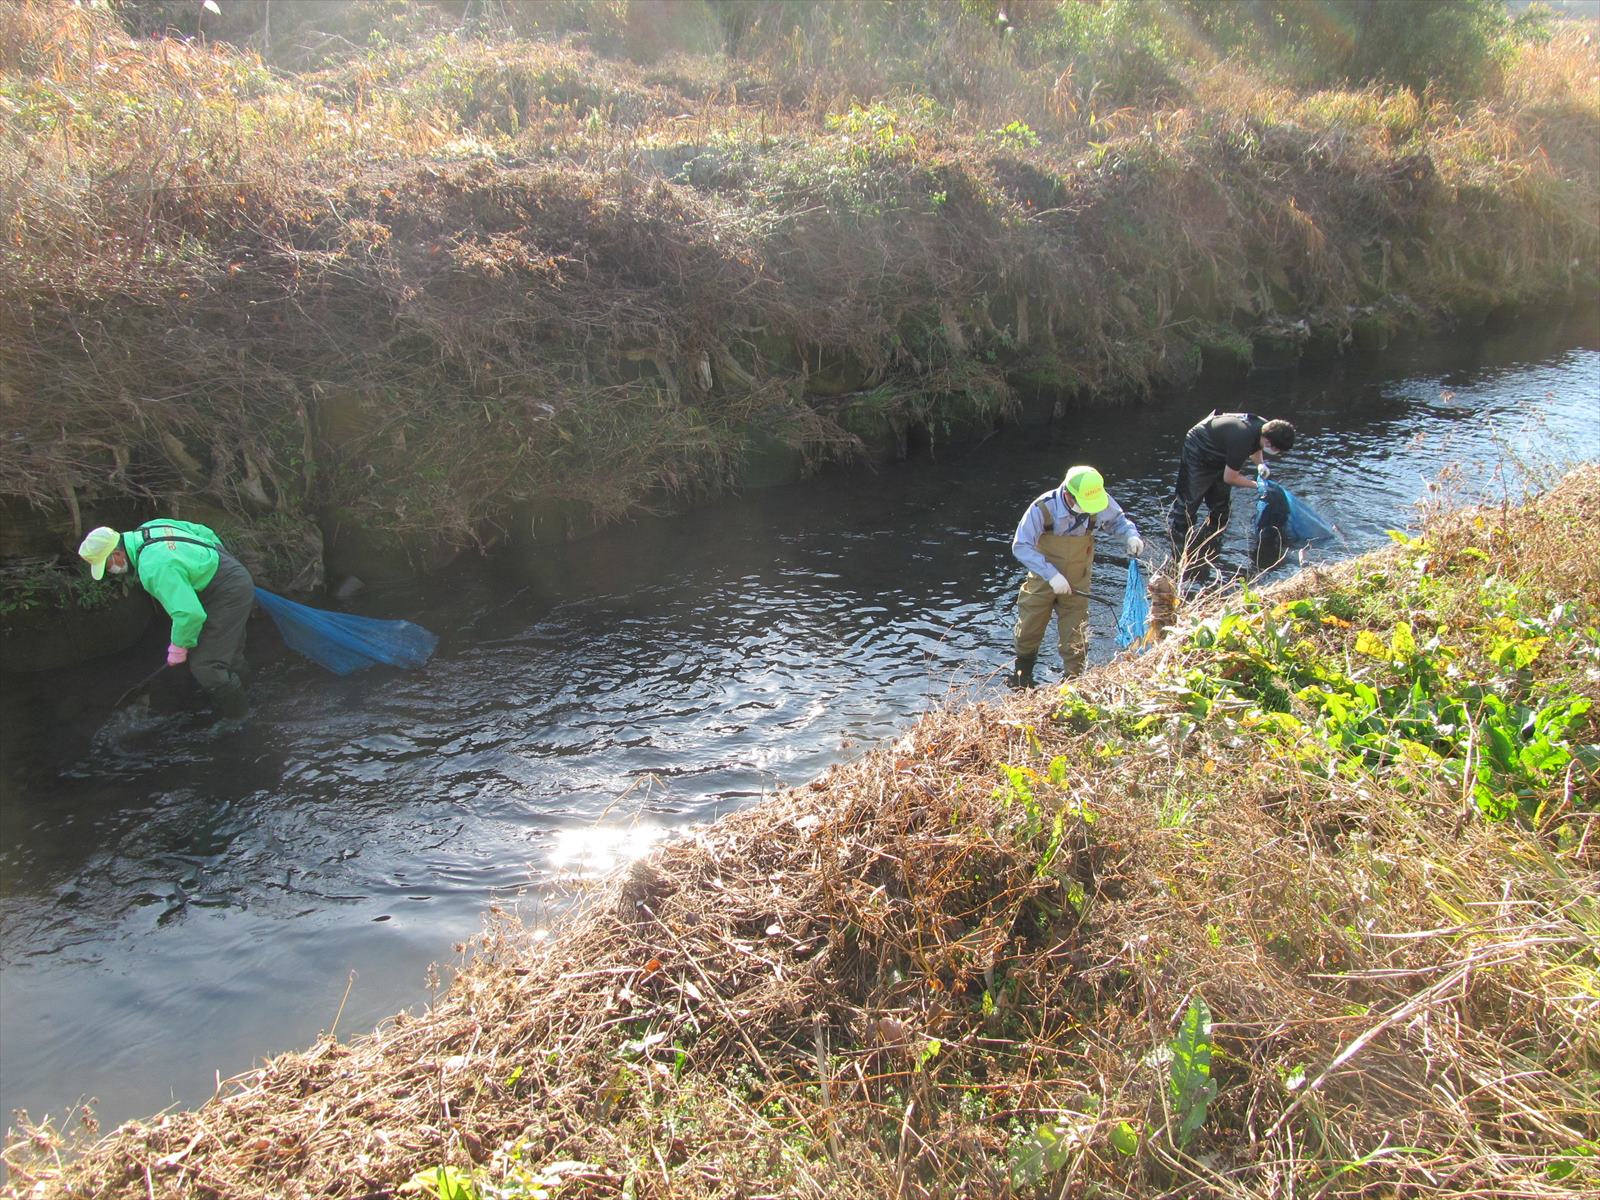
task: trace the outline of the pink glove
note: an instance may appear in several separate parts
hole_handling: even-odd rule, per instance
[[[176,666],[186,662],[188,655],[188,649],[174,644],[169,644],[166,657],[167,666]]]

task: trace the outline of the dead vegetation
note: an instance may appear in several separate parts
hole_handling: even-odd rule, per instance
[[[598,890],[572,922],[545,942],[497,912],[450,990],[421,1017],[400,1016],[347,1045],[327,1040],[229,1081],[205,1107],[128,1125],[72,1154],[54,1129],[22,1129],[6,1151],[12,1197],[533,1197],[938,1196],[1576,1196],[1596,1187],[1600,1116],[1600,843],[1596,843],[1595,713],[1598,469],[1589,466],[1528,507],[1438,516],[1422,542],[1356,560],[1215,613],[1192,614],[1149,655],[1108,665],[1073,689],[927,717],[898,743],[667,845]],[[1311,689],[1267,703],[1295,669],[1377,688],[1448,662],[1434,731],[1397,743],[1402,716],[1364,749]],[[1493,731],[1491,695],[1544,710],[1570,706],[1559,755],[1481,775]],[[1449,688],[1478,697],[1470,734],[1444,725]]]
[[[1,493],[59,512],[64,537],[106,496],[131,497],[166,511],[223,510],[241,527],[351,524],[455,548],[529,526],[531,510],[563,503],[591,522],[747,483],[755,445],[788,446],[792,472],[855,454],[892,454],[914,428],[936,442],[1004,415],[1018,382],[1078,401],[1192,379],[1207,360],[1242,370],[1263,338],[1286,353],[1337,353],[1361,327],[1484,316],[1591,291],[1596,257],[1593,48],[1570,38],[1526,53],[1495,96],[1476,106],[1391,88],[1299,93],[1265,85],[1235,61],[1196,74],[1164,103],[1113,101],[1107,87],[1019,62],[990,35],[958,23],[929,50],[924,88],[835,36],[774,42],[749,62],[679,54],[645,66],[608,57],[570,36],[528,41],[433,30],[290,74],[225,45],[128,38],[100,8],[29,0],[0,12],[5,137],[0,138]]]

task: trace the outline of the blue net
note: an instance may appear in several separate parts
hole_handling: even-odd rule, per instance
[[[427,662],[438,641],[437,635],[408,621],[379,619],[318,609],[283,598],[258,587],[254,596],[272,618],[287,646],[341,676],[378,664],[418,668]]]
[[[1265,487],[1257,487],[1256,498],[1257,505],[1256,524],[1258,534],[1269,529],[1282,529],[1284,545],[1331,540],[1338,531],[1314,509],[1276,482],[1266,480]]]
[[[1300,500],[1287,489],[1283,489],[1289,510],[1286,532],[1292,541],[1309,543],[1321,540],[1332,540],[1337,529],[1308,504]]]
[[[1137,558],[1130,557],[1123,601],[1118,617],[1116,638],[1118,646],[1125,648],[1144,640],[1149,622],[1150,607],[1147,587],[1142,569]]]

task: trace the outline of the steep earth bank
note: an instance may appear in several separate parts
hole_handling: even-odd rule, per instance
[[[570,539],[635,511],[673,509],[715,493],[792,480],[826,463],[879,460],[986,434],[1004,420],[1041,424],[1166,386],[1384,349],[1394,338],[1439,325],[1475,328],[1593,293],[1600,282],[1591,96],[1547,80],[1477,110],[1421,102],[1406,89],[1292,96],[1213,71],[1182,105],[982,129],[925,97],[904,94],[783,116],[782,99],[708,85],[690,70],[648,72],[554,43],[447,46],[388,61],[379,87],[371,64],[285,78],[224,49],[137,40],[97,28],[15,57],[7,77],[19,116],[6,147],[12,236],[0,241],[0,430],[8,666],[47,667],[136,637],[136,604],[48,651],[36,636],[63,607],[100,612],[109,598],[67,577],[80,531],[162,513],[215,524],[268,585],[288,591],[439,568],[460,550],[508,539]],[[182,114],[153,125],[149,105]]]

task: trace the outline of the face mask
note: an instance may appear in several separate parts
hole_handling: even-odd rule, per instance
[[[120,564],[114,564],[108,563],[106,570],[108,574],[118,576],[126,574],[128,566],[125,560]]]
[[[1263,453],[1267,457],[1276,457],[1280,455],[1281,451],[1268,442],[1263,441],[1262,446]]]

